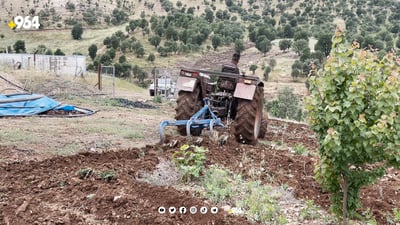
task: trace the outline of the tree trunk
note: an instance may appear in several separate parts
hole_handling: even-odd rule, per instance
[[[343,194],[343,206],[342,210],[343,214],[343,218],[342,225],[347,225],[347,206],[348,190],[348,180],[347,176],[343,175],[343,184],[342,188]]]

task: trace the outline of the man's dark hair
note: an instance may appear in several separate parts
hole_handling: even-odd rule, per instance
[[[239,61],[240,57],[240,53],[239,52],[235,52],[232,57],[232,61],[233,60],[237,62]]]

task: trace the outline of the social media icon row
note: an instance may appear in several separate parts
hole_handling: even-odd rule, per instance
[[[161,214],[165,214],[167,212],[171,213],[169,214],[174,214],[178,212],[178,213],[182,214],[186,214],[187,212],[187,208],[185,207],[181,207],[177,208],[173,207],[169,207],[168,209],[162,206],[158,208],[158,212]],[[192,214],[196,214],[198,210],[197,207],[193,206],[189,208],[189,212]],[[200,207],[199,211],[201,214],[205,214],[208,212],[208,208],[203,206],[204,207]],[[214,214],[218,213],[218,207],[211,207],[210,209],[210,213]]]

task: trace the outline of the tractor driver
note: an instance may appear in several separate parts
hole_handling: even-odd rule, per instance
[[[231,62],[229,62],[223,65],[222,70],[222,72],[226,72],[231,73],[240,74],[240,71],[237,65],[240,59],[240,53],[236,52],[235,52],[232,57],[232,58]]]

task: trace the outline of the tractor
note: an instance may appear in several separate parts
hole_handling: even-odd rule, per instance
[[[214,126],[226,127],[233,121],[234,131],[234,135],[237,142],[252,145],[256,144],[259,137],[264,136],[266,127],[262,126],[264,98],[263,83],[258,77],[235,74],[227,72],[219,72],[181,68],[177,83],[178,96],[177,101],[175,121],[163,121],[160,125],[160,132],[161,142],[163,142],[163,128],[166,126],[176,126],[180,135],[188,135],[199,136],[204,128],[209,128],[212,133]]]

